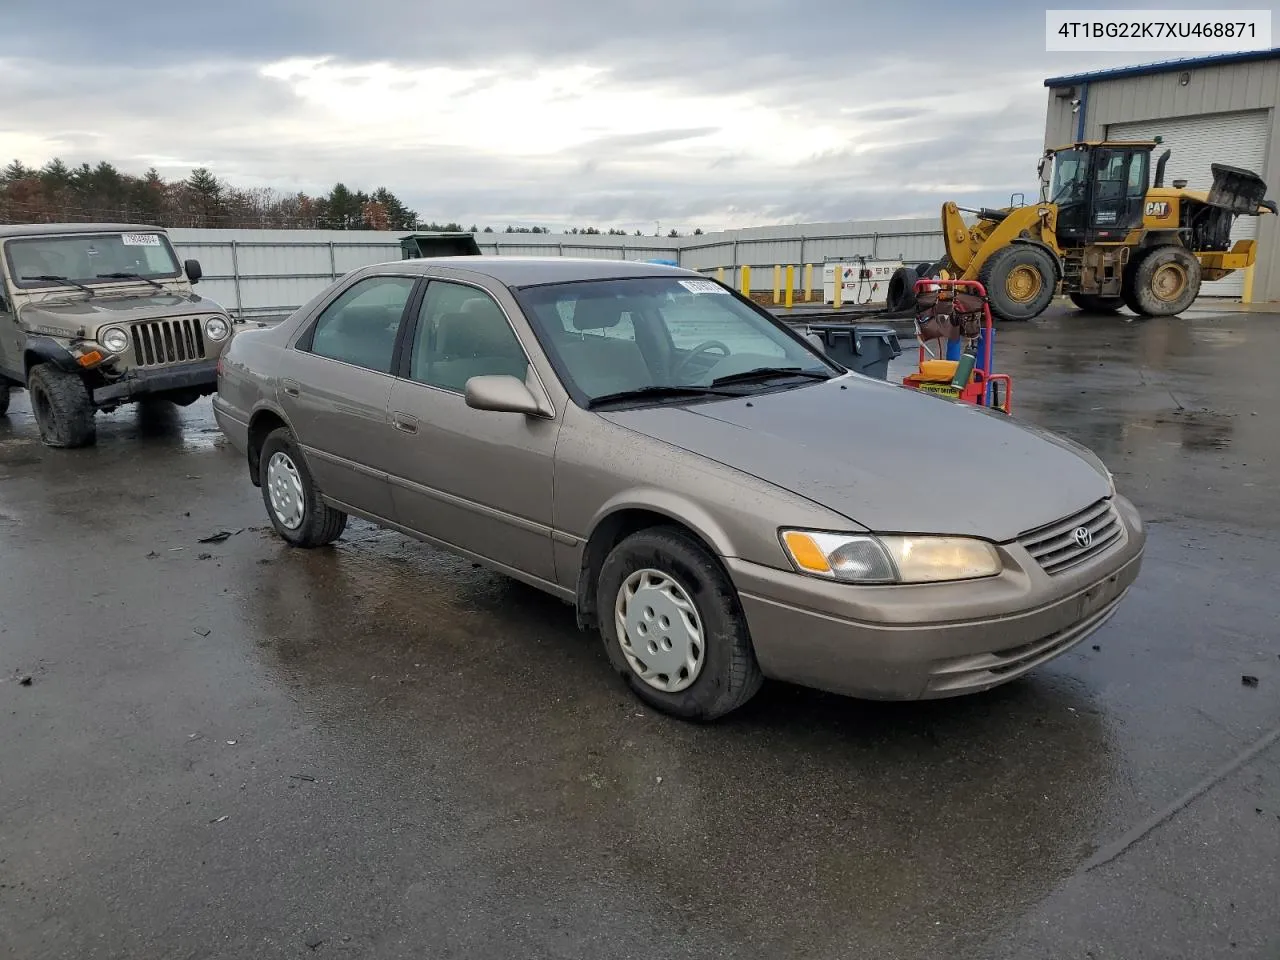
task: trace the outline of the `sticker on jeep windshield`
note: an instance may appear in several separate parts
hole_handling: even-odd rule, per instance
[[[127,234],[122,234],[122,243],[126,246],[160,246],[161,244],[159,235],[153,234]]]
[[[729,291],[725,288],[714,282],[709,280],[680,280],[679,284],[694,294],[700,294],[709,293],[714,294],[728,294]]]

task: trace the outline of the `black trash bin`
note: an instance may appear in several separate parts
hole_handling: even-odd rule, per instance
[[[825,353],[838,363],[856,372],[887,381],[889,363],[903,352],[897,334],[892,327],[880,325],[843,322],[815,322],[807,325],[807,332],[817,335],[823,341]]]

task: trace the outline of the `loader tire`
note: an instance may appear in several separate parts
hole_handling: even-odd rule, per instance
[[[1113,313],[1119,310],[1124,304],[1123,297],[1111,297],[1089,294],[1074,293],[1069,295],[1072,301],[1080,310],[1091,313]]]
[[[899,312],[909,310],[915,306],[916,302],[915,283],[920,277],[914,269],[907,267],[900,267],[892,275],[888,285],[886,300],[886,308],[891,312]]]
[[[1028,244],[1014,244],[997,251],[982,266],[978,277],[986,289],[993,315],[998,319],[1010,321],[1028,321],[1042,313],[1050,304],[1055,294],[1057,283],[1057,267],[1050,255],[1039,247]]]
[[[1155,247],[1143,252],[1128,264],[1122,290],[1124,304],[1140,316],[1153,317],[1177,315],[1190,307],[1199,294],[1202,274],[1200,261],[1184,247],[1170,244]]]

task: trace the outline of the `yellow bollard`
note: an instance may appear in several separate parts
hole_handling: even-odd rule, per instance
[[[805,292],[804,298],[805,302],[811,302],[813,299],[813,264],[805,264],[804,267],[803,281]]]
[[[838,311],[842,306],[843,284],[843,275],[842,264],[838,263],[834,263],[834,281],[833,285],[834,301],[833,308]]]
[[[1245,304],[1249,304],[1253,302],[1253,290],[1255,265],[1253,263],[1245,269],[1244,276],[1241,302]]]
[[[717,268],[716,273],[716,280],[723,284],[725,278],[725,274],[724,267],[722,266]]]
[[[751,293],[751,267],[744,264],[741,268],[741,286],[740,291],[743,296],[749,298]]]
[[[787,309],[791,309],[794,304],[794,266],[788,265],[786,268],[786,280],[785,305]]]
[[[773,304],[778,305],[780,301],[781,285],[781,265],[775,265],[773,276]]]

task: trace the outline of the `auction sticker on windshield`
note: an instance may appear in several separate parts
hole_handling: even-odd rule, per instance
[[[710,293],[715,294],[728,294],[729,291],[715,282],[707,280],[680,280],[679,284],[694,294]]]
[[[160,239],[158,235],[154,234],[122,234],[122,244],[128,246],[160,246]]]

